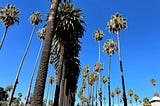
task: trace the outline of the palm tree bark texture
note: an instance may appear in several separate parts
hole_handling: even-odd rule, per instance
[[[57,13],[59,2],[59,0],[52,0],[52,3],[50,8],[50,12],[48,20],[46,33],[46,37],[44,41],[44,47],[42,53],[41,59],[40,60],[40,64],[37,77],[36,80],[35,86],[34,89],[33,96],[31,102],[31,106],[42,106],[43,99],[45,86],[48,69],[48,66],[50,54],[51,45],[54,33],[55,23],[55,18]]]

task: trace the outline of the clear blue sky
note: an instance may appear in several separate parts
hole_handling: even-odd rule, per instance
[[[141,100],[146,96],[152,99],[153,93],[153,88],[150,83],[150,79],[153,77],[157,80],[158,84],[157,87],[157,91],[159,91],[160,73],[160,41],[160,32],[159,28],[160,22],[160,13],[159,15],[160,5],[159,7],[160,1],[158,0],[132,0],[128,1],[106,0],[100,0],[102,1],[94,0],[72,0],[76,7],[81,8],[84,14],[87,25],[85,26],[86,30],[84,36],[82,40],[82,49],[80,53],[80,57],[82,69],[87,64],[91,66],[91,70],[93,70],[93,65],[97,62],[98,56],[97,42],[93,38],[93,32],[98,28],[102,29],[105,34],[105,36],[101,43],[101,49],[103,44],[107,39],[112,38],[116,41],[116,36],[108,32],[106,28],[106,24],[113,14],[117,12],[121,13],[125,17],[127,18],[128,28],[120,32],[121,40],[121,49],[124,71],[125,75],[126,93],[131,87],[139,96]],[[43,20],[45,16],[49,9],[49,1],[45,0],[21,1],[23,0],[0,0],[0,7],[4,7],[7,4],[14,4],[20,11],[20,23],[10,27],[8,33],[1,51],[0,52],[0,86],[5,87],[8,85],[13,84],[18,68],[32,29],[32,26],[28,20],[33,11],[40,11],[43,15]],[[31,74],[40,43],[39,39],[37,39],[37,35],[35,34],[30,47],[29,52],[26,58],[20,74],[19,81],[17,88],[16,93],[21,92],[26,95],[28,85]],[[121,80],[119,66],[118,55],[116,52],[112,58],[111,73],[111,90],[113,91],[115,87],[119,86],[121,89]],[[101,60],[104,65],[104,69],[103,74],[107,74],[107,69],[108,57],[105,53],[101,52]],[[0,23],[0,38],[1,38],[4,28],[2,23]],[[44,24],[40,24],[37,29],[41,28]],[[80,77],[79,84],[79,88],[81,84],[81,75]]]

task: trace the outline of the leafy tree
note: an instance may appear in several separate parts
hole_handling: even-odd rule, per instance
[[[41,15],[41,13],[37,11],[35,12],[33,12],[33,13],[30,17],[29,19],[31,23],[33,26],[33,28],[28,42],[23,56],[21,62],[20,62],[16,77],[14,82],[13,89],[11,94],[11,98],[9,102],[9,106],[11,106],[12,101],[16,88],[16,87],[18,83],[18,78],[23,64],[26,56],[28,52],[32,39],[36,28],[39,23],[42,22]]]
[[[0,87],[0,101],[6,101],[8,97],[8,96],[7,92],[3,89],[5,88]]]
[[[19,23],[19,11],[14,5],[8,4],[9,5],[5,5],[7,6],[3,8],[0,8],[0,21],[2,21],[5,27],[5,28],[0,44],[0,49],[1,49],[6,36],[8,29],[10,26],[15,24],[16,22]]]
[[[110,32],[111,32],[117,35],[118,45],[118,54],[120,63],[120,67],[122,82],[123,95],[124,99],[124,106],[127,106],[127,100],[125,90],[124,74],[123,69],[122,60],[120,46],[120,34],[119,34],[121,30],[122,30],[126,29],[127,25],[126,18],[122,17],[122,15],[118,13],[116,13],[116,14],[112,16],[110,20],[108,21],[107,26]]]
[[[108,39],[110,40],[107,40],[104,44],[103,48],[104,52],[108,54],[109,58],[108,67],[108,94],[109,102],[109,106],[111,106],[111,102],[110,91],[110,69],[111,61],[111,57],[117,49],[116,46],[116,41],[115,43],[112,39]]]

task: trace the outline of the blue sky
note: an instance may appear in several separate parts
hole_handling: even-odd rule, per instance
[[[133,0],[127,1],[105,0],[100,1],[96,0],[72,0],[76,7],[81,8],[84,14],[86,23],[84,36],[82,40],[82,49],[80,53],[80,57],[82,69],[86,64],[91,66],[91,71],[93,71],[93,65],[97,62],[98,58],[98,54],[97,43],[93,38],[93,34],[96,29],[102,29],[105,35],[101,43],[101,48],[103,47],[103,43],[108,39],[111,38],[116,41],[116,36],[113,34],[108,32],[106,25],[107,21],[112,17],[110,16],[117,12],[122,14],[123,16],[127,18],[128,28],[120,32],[121,40],[121,49],[124,71],[125,75],[126,93],[131,87],[139,96],[141,100],[146,96],[152,99],[153,93],[153,88],[150,83],[150,79],[154,77],[158,83],[160,80],[159,78],[160,74],[160,65],[159,67],[160,61],[160,41],[159,43],[160,35],[159,27],[160,23],[160,13],[159,15],[160,5],[159,7],[160,1],[158,0]],[[4,44],[0,53],[0,86],[4,87],[14,83],[15,76],[29,38],[32,28],[33,27],[28,20],[33,11],[38,11],[42,13],[44,20],[45,15],[49,10],[49,1],[45,0],[24,1],[20,0],[13,1],[11,0],[0,0],[0,7],[4,7],[7,4],[14,4],[20,11],[20,23],[14,25],[10,27],[5,40]],[[19,79],[19,83],[17,87],[16,94],[21,91],[25,96],[26,94],[30,76],[33,69],[34,64],[37,52],[40,45],[40,41],[37,37],[36,32],[32,41],[31,46],[27,55],[21,71]],[[118,55],[119,54],[115,53],[112,58],[111,71],[111,90],[113,91],[117,86],[121,88],[121,80],[119,66]],[[104,65],[104,69],[102,74],[107,75],[107,70],[108,56],[101,49],[101,60]],[[0,23],[0,39],[2,35],[4,28],[2,23]],[[80,87],[82,78],[80,75],[79,80],[79,84],[78,88]],[[40,24],[37,29],[41,28],[44,24]],[[159,82],[157,87],[157,91],[159,90]]]

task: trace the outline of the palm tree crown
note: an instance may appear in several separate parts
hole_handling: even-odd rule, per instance
[[[41,16],[42,18],[42,16],[40,12],[36,11],[37,12],[33,12],[33,13],[30,17],[29,19],[32,25],[36,26],[41,22],[42,22]]]
[[[153,78],[152,77],[151,81],[150,81],[153,86],[156,86],[157,83],[155,79]]]
[[[94,33],[93,37],[98,41],[101,41],[103,39],[104,35],[103,31],[99,29],[97,29]]]
[[[104,44],[103,48],[104,52],[108,53],[108,55],[110,55],[114,54],[114,53],[117,49],[116,45],[116,41],[115,43],[112,39],[108,39]]]
[[[125,29],[126,29],[127,25],[126,18],[122,17],[122,15],[118,13],[114,14],[116,15],[113,15],[107,24],[107,26],[110,32],[114,33],[115,34],[119,33],[120,30]]]
[[[38,31],[38,37],[40,40],[44,40],[45,39],[46,29],[47,28],[43,28],[39,30]]]
[[[6,7],[2,8],[0,8],[0,19],[3,23],[5,26],[6,27],[8,27],[12,25],[16,22],[19,23],[19,11],[14,5],[8,4]]]
[[[1,49],[6,36],[7,30],[8,32],[8,27],[12,25],[17,22],[18,24],[19,22],[19,15],[18,17],[19,13],[19,11],[20,10],[16,9],[17,8],[13,5],[8,4],[6,7],[2,8],[0,8],[0,21],[2,21],[5,27],[4,33],[3,34],[2,39],[0,43],[0,49]]]
[[[101,80],[104,84],[108,81],[107,80],[106,76],[102,76],[101,79]]]
[[[131,89],[128,90],[128,95],[131,96],[133,95],[133,90]]]

